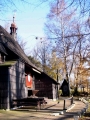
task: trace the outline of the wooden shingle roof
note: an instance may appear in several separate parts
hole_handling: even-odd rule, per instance
[[[19,56],[20,59],[26,63],[24,64],[31,66],[33,70],[33,68],[37,69],[35,71],[37,70],[41,72],[44,76],[46,76],[52,81],[56,84],[58,84],[56,81],[51,78],[41,70],[34,65],[28,58],[20,46],[17,41],[14,40],[13,36],[6,31],[1,25],[0,28],[0,51],[4,53],[4,54],[8,54],[7,53],[5,48],[7,48],[11,51],[18,56]],[[3,66],[9,65],[9,63],[5,62],[7,63],[3,64]]]
[[[5,54],[7,55],[6,49],[5,48],[1,42],[0,43],[0,51]]]
[[[15,41],[13,37],[12,38],[12,34],[11,36],[1,25],[0,28],[0,50],[1,50],[6,53],[4,46],[11,50],[13,52],[21,58],[24,62],[33,67],[37,69],[38,69],[28,58],[20,46],[17,41]]]

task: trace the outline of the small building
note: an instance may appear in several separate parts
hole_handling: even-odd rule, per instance
[[[57,85],[58,83],[51,78],[41,70],[38,68],[33,64],[31,62],[26,55],[16,40],[16,32],[17,28],[13,19],[13,23],[11,25],[10,30],[11,28],[11,33],[9,34],[1,25],[0,28],[0,109],[8,109],[12,108],[12,100],[14,99],[18,99],[27,97],[31,95],[31,90],[40,90],[37,92],[37,96],[47,97],[51,99],[57,99]]]
[[[67,80],[65,78],[62,82],[62,84],[60,86],[60,90],[62,90],[62,96],[69,96],[69,84]]]
[[[58,83],[46,74],[43,72],[42,73],[40,77],[41,77],[41,78],[37,80],[36,79],[35,85],[35,89],[39,90],[39,93],[38,91],[37,96],[42,97],[46,97],[50,99],[56,100],[58,97],[58,90],[57,86],[58,88]]]

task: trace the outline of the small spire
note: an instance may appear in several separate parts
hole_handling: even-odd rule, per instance
[[[13,22],[14,24],[16,14],[16,10],[14,10],[13,13]]]
[[[14,22],[15,16],[13,16],[13,24]]]
[[[10,28],[11,32],[10,33],[16,41],[17,32],[16,34],[17,27],[15,23],[15,14],[13,17],[13,23],[12,23]]]

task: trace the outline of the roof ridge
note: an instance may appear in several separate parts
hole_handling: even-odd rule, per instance
[[[25,60],[23,61],[36,69],[40,71],[39,68],[38,68],[29,60],[27,56],[24,52],[20,45],[19,45],[17,41],[15,41],[13,37],[0,25],[0,33],[3,35],[0,35],[0,38],[2,39],[0,39],[4,45],[5,46],[16,54],[23,60]]]

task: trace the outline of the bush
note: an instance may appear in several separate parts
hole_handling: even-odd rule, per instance
[[[73,96],[79,96],[80,94],[80,93],[77,89],[77,87],[74,88]]]
[[[70,92],[71,97],[74,93],[74,89],[71,89]]]
[[[62,94],[62,90],[58,90],[58,92],[59,98]]]

